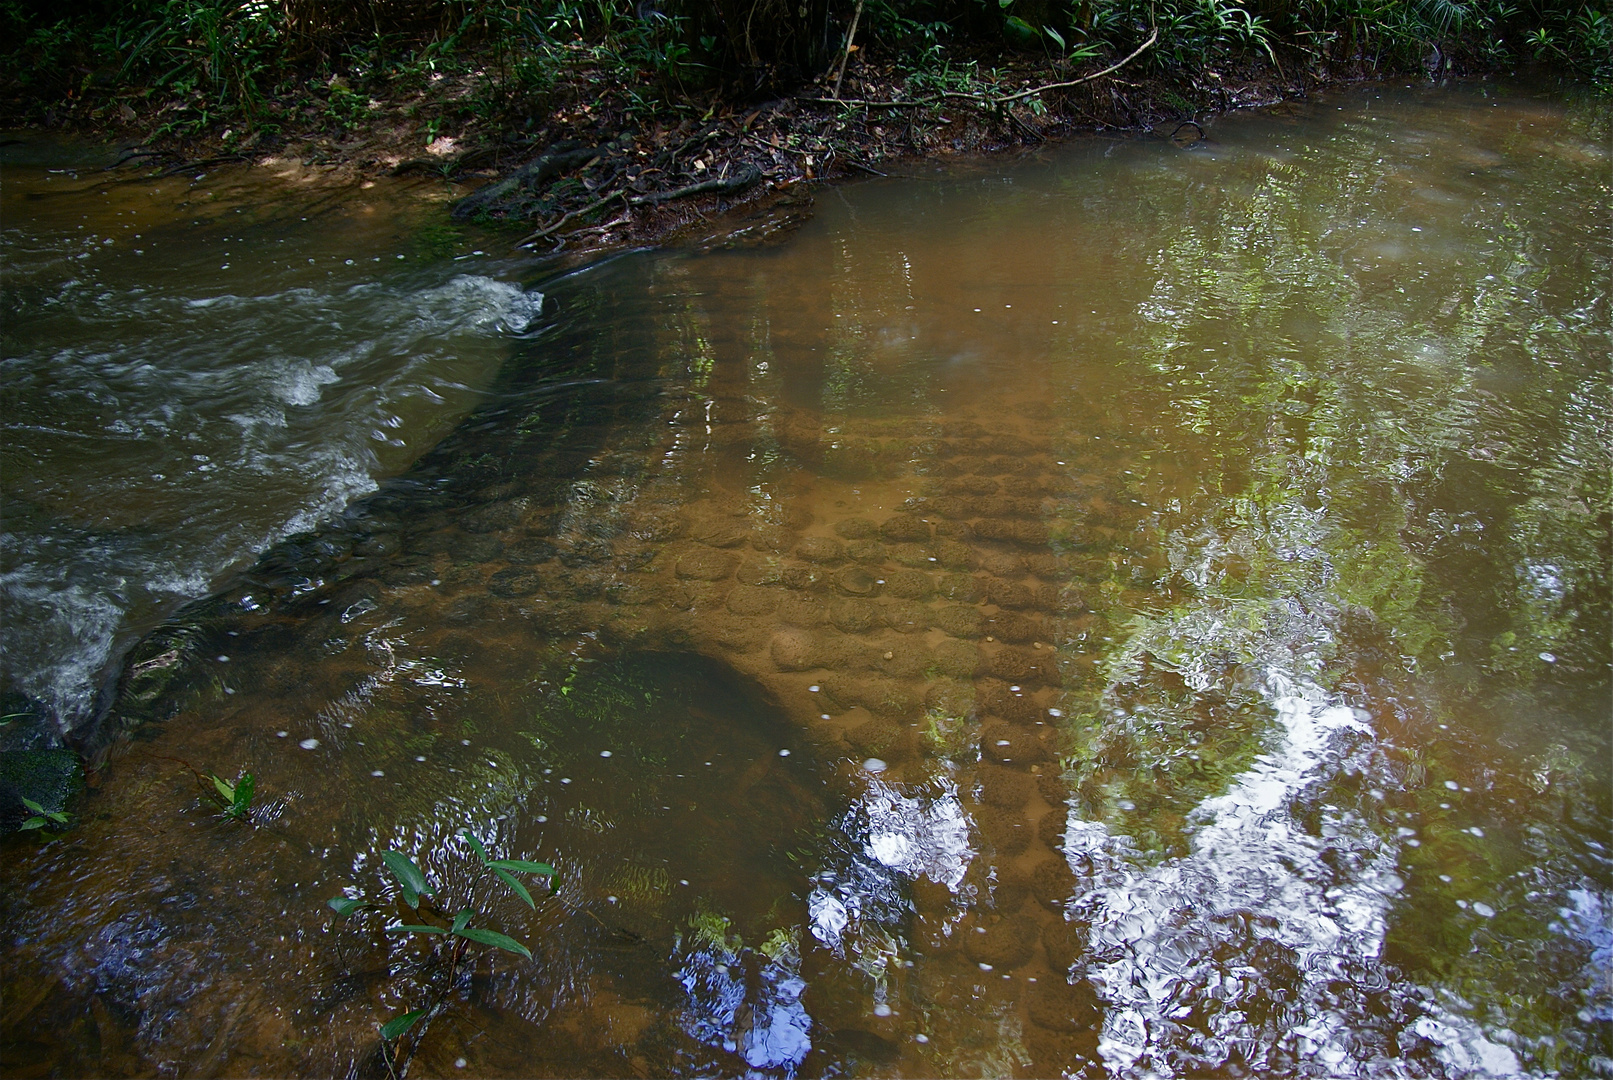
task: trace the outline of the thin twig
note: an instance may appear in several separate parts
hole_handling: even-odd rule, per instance
[[[1151,32],[1147,40],[1131,54],[1115,64],[1103,70],[1074,80],[1041,86],[996,98],[993,104],[1001,104],[1053,90],[1068,88],[1103,77],[1118,70],[1139,56],[1157,41],[1158,31],[1156,26]]]
[[[763,177],[762,170],[751,164],[747,164],[738,171],[735,176],[728,178],[714,178],[669,191],[633,196],[627,200],[631,206],[655,205],[666,201],[709,192],[725,192],[741,190],[754,184]]]
[[[857,2],[847,35],[845,48],[840,61],[831,97],[838,100],[840,95],[841,83],[850,54],[855,47],[853,41],[863,8],[863,0],[857,0]]]
[[[817,98],[798,98],[803,103],[830,104],[853,108],[902,108],[934,106],[950,99],[959,99],[992,106],[1000,105],[1054,90],[1069,88],[1110,75],[1131,62],[1156,43],[1159,32],[1155,27],[1149,36],[1135,51],[1116,63],[1100,71],[1072,80],[1041,85],[1005,95],[985,95],[962,91],[942,91],[931,97],[917,99],[882,101],[861,99]]]
[[[569,211],[549,227],[537,231],[517,242],[516,247],[523,247],[537,240],[545,238],[558,230],[574,218],[594,211],[614,200],[625,196],[627,192],[619,190],[583,207]]]
[[[807,103],[840,105],[849,108],[896,108],[923,107],[938,104],[942,99],[938,97],[934,98],[882,101],[878,100],[819,98],[802,97],[795,100]]]

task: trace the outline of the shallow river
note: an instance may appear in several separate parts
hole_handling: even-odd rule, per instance
[[[1609,535],[1609,299],[1613,176],[1607,105],[1470,86],[1361,89],[1207,124],[1207,138],[1085,140],[1024,158],[828,189],[806,226],[775,247],[626,255],[563,273],[475,252],[406,184],[269,203],[247,178],[108,183],[92,162],[6,165],[5,540],[7,758],[66,741],[98,763],[65,834],[10,836],[0,874],[7,978],[0,1061],[10,1075],[591,1075],[1460,1076],[1605,1073],[1613,1060]],[[257,787],[243,821],[222,814],[212,780],[248,773]],[[550,862],[554,877],[515,872],[531,903],[482,863],[487,858]],[[385,853],[417,861],[431,893],[411,908]],[[447,933],[469,927],[513,936],[532,957]],[[378,1025],[417,1009],[426,1015],[385,1045]]]

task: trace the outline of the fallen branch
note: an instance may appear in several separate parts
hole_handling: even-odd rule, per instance
[[[626,191],[616,191],[592,203],[568,212],[550,226],[535,232],[517,242],[516,247],[523,247],[537,240],[542,239],[554,233],[574,218],[590,213],[625,195]]]
[[[158,178],[166,177],[195,169],[201,169],[223,164],[236,163],[247,159],[248,155],[244,153],[233,153],[190,161],[182,162],[166,168],[157,174]]]
[[[502,180],[484,186],[458,202],[451,211],[455,219],[464,219],[523,187],[537,187],[548,180],[585,162],[602,152],[603,148],[583,147],[574,142],[563,141],[555,144],[536,158]]]
[[[888,174],[850,157],[844,159],[848,166],[875,176],[882,177],[888,176]]]
[[[669,191],[631,197],[628,201],[633,206],[653,205],[679,198],[711,192],[729,192],[742,190],[751,186],[762,178],[763,172],[753,164],[747,164],[732,177],[724,179],[716,178]]]

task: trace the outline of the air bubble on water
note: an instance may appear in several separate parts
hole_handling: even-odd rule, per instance
[[[612,751],[608,750],[604,750],[600,752],[600,758],[608,758],[612,757]]]
[[[892,1011],[889,1005],[882,1002],[874,1006],[872,1011],[875,1016],[882,1017],[887,1017],[891,1015]]]
[[[277,737],[282,738],[287,738],[290,732],[282,730],[276,733]]]
[[[782,757],[786,757],[790,756],[791,752],[788,748],[779,749],[778,756]]]
[[[1454,791],[1459,790],[1460,785],[1454,781],[1448,780],[1444,782],[1444,786],[1448,789]]]
[[[914,1040],[919,1043],[928,1043],[929,1039],[927,1035],[921,1033],[914,1035]]]
[[[876,774],[884,772],[888,767],[886,762],[877,758],[872,757],[863,761],[863,768],[869,772]]]
[[[384,777],[385,774],[383,770],[377,769],[371,771],[370,775],[377,778]]]
[[[425,756],[416,756],[414,761],[423,763],[427,760]]]

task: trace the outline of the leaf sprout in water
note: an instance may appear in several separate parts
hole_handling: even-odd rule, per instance
[[[400,1063],[392,1044],[422,1022],[444,1010],[467,944],[474,943],[532,959],[531,949],[511,936],[484,926],[473,926],[471,921],[483,919],[482,914],[466,903],[449,919],[444,912],[452,905],[440,904],[438,892],[420,865],[405,853],[389,849],[380,856],[397,887],[397,898],[417,916],[417,921],[400,921],[382,928],[388,935],[417,935],[453,943],[446,982],[436,989],[427,1005],[398,1014],[380,1025],[382,1051],[390,1070],[396,1070]],[[529,908],[537,909],[529,887],[514,875],[521,874],[552,879],[556,872],[551,864],[520,859],[497,859],[490,857],[482,840],[467,828],[460,832],[484,867]],[[377,901],[339,894],[326,902],[339,918],[367,910],[381,910]],[[413,1056],[426,1032],[422,1026],[402,1062]],[[422,898],[430,900],[422,907]]]

